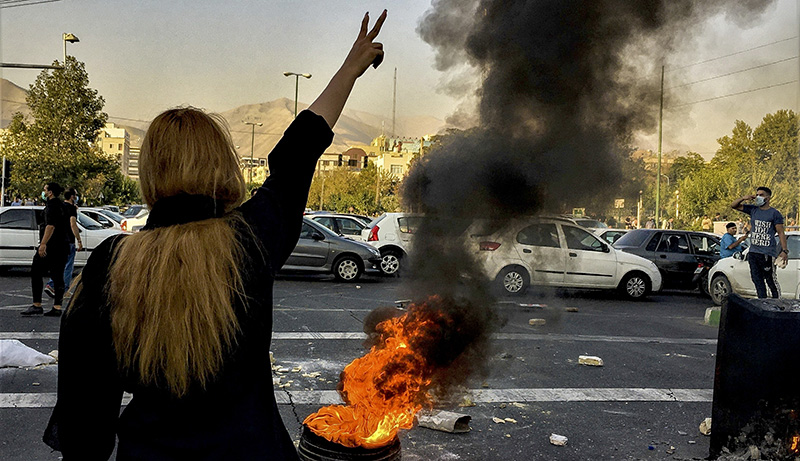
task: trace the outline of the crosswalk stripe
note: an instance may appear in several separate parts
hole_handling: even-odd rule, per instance
[[[717,339],[699,338],[678,338],[621,336],[583,335],[559,334],[499,333],[492,335],[492,339],[501,340],[557,341],[598,342],[641,343],[695,345],[717,345]],[[367,337],[362,332],[274,332],[272,336],[274,340],[363,340]],[[0,339],[11,339],[24,340],[47,339],[58,340],[58,332],[0,332]]]
[[[469,391],[470,399],[475,403],[526,403],[551,402],[711,402],[713,397],[713,389],[675,389],[641,388],[523,388],[519,389],[474,389]],[[280,390],[275,392],[275,397],[278,404],[324,405],[342,404],[342,400],[336,390],[291,391]],[[0,408],[49,408],[54,406],[56,401],[56,393],[0,393]],[[131,398],[130,394],[125,394],[122,405],[127,405]]]

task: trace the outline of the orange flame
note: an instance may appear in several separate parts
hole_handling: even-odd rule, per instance
[[[344,370],[340,387],[342,396],[347,405],[334,405],[325,407],[305,419],[304,424],[314,433],[332,442],[351,447],[377,448],[390,443],[396,436],[399,430],[412,428],[415,414],[425,406],[430,405],[430,396],[427,391],[431,384],[432,368],[416,345],[429,343],[442,335],[441,325],[448,322],[443,313],[429,309],[425,303],[411,305],[408,312],[401,317],[388,319],[377,325],[376,331],[380,333],[380,340],[366,355],[351,362]]]
[[[793,453],[797,453],[800,448],[800,435],[793,435],[791,441],[790,447],[790,451]]]

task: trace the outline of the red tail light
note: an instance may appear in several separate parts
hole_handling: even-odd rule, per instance
[[[502,245],[501,244],[497,242],[487,241],[483,241],[479,243],[479,249],[482,251],[493,251],[500,247]]]
[[[371,228],[367,241],[379,241],[378,236],[379,226],[376,225]]]
[[[127,220],[123,220],[120,225],[121,225],[121,229],[124,231],[127,231]]]

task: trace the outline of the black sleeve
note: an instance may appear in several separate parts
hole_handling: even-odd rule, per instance
[[[302,216],[306,203],[317,160],[333,140],[333,133],[324,118],[306,109],[298,115],[268,157],[270,174],[253,198],[240,207],[242,214],[268,251],[273,270],[277,270],[282,266],[297,244],[302,222]]]
[[[57,401],[43,439],[52,448],[62,452],[64,460],[107,460],[113,451],[123,391],[112,340],[111,324],[103,290],[110,261],[111,249],[114,238],[109,238],[96,248],[83,271],[74,297],[67,311],[62,317],[59,338],[58,387]]]

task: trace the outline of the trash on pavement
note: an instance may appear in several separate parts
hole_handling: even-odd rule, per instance
[[[565,446],[567,443],[568,439],[566,436],[560,435],[553,433],[551,433],[549,440],[551,444],[558,446]]]
[[[529,319],[529,325],[534,326],[539,326],[544,325],[546,324],[546,320],[541,318],[531,318],[533,319]]]
[[[568,307],[564,310],[567,312],[579,312],[579,309],[574,307]]]
[[[17,340],[0,340],[0,368],[5,367],[31,367],[43,364],[50,364],[56,362],[56,358],[49,355],[43,354]]]
[[[601,358],[596,356],[580,355],[578,363],[581,364],[591,366],[596,366],[600,367],[604,366],[604,362]]]
[[[418,426],[451,433],[464,433],[470,431],[469,423],[471,419],[471,416],[448,411],[438,410],[424,410],[417,413]]]
[[[57,350],[53,350],[46,354],[56,359],[56,361],[58,360],[59,356],[59,351]]]
[[[712,420],[711,418],[705,418],[701,423],[699,427],[699,431],[704,435],[708,436],[711,434]]]
[[[527,303],[520,303],[519,306],[524,307],[531,307],[544,308],[548,306],[545,304],[541,304],[535,303],[531,304]]]
[[[492,417],[493,422],[494,422],[497,424],[505,424],[506,422],[505,420],[497,417]]]
[[[518,421],[512,418],[504,418],[504,421],[510,423],[516,424],[517,422]]]
[[[463,402],[459,403],[459,407],[472,407],[477,406],[469,396],[464,396],[462,401]]]

